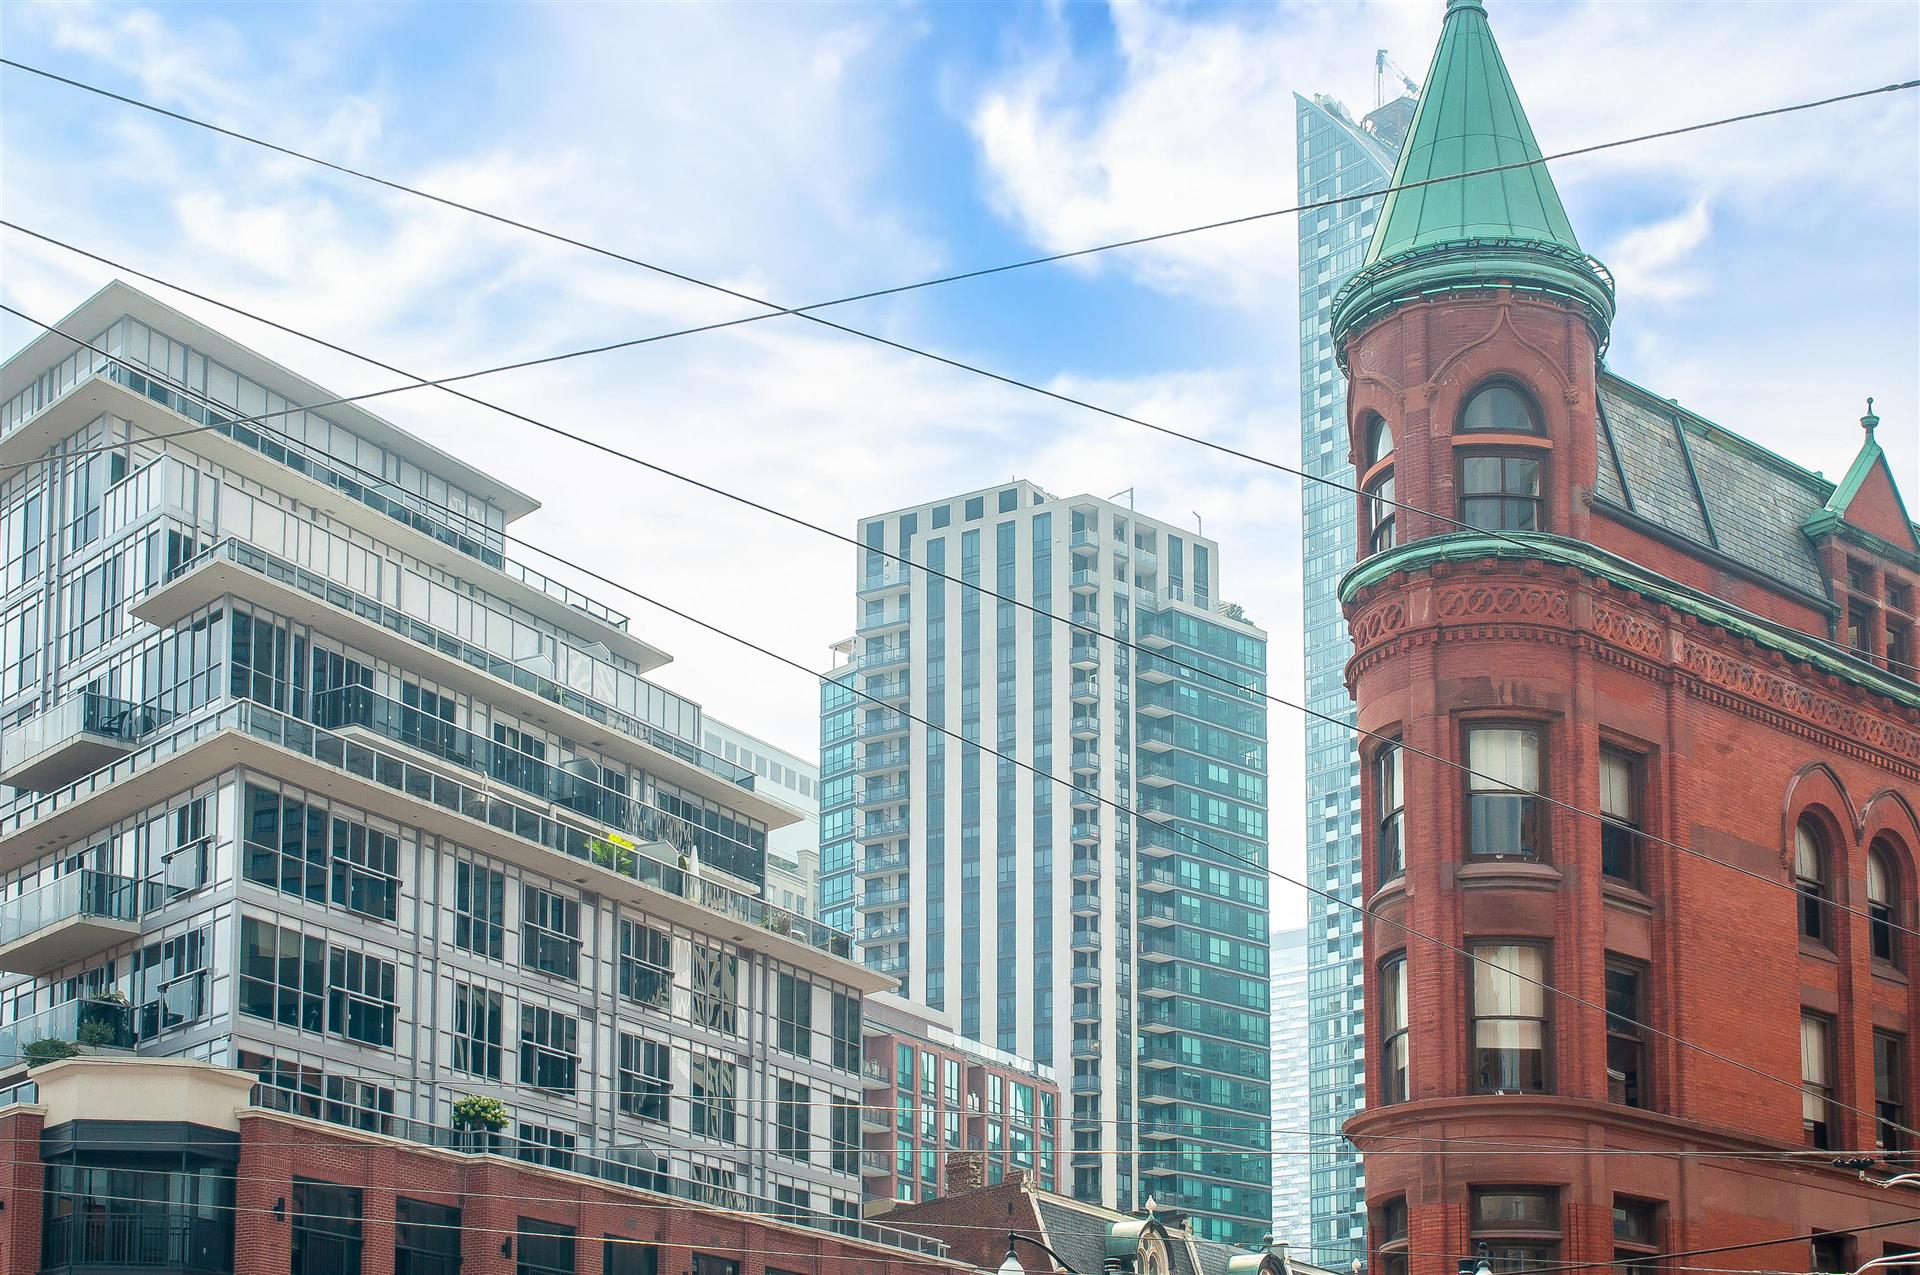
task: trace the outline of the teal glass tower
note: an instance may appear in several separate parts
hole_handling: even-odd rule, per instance
[[[1337,487],[1309,482],[1302,491],[1305,679],[1308,707],[1321,715],[1306,722],[1305,827],[1309,880],[1317,888],[1358,904],[1361,878],[1359,769],[1352,732],[1353,711],[1343,678],[1352,647],[1337,596],[1338,580],[1355,563],[1353,496]],[[1312,1262],[1340,1269],[1364,1252],[1364,1182],[1359,1158],[1339,1134],[1343,1122],[1364,1104],[1362,935],[1344,910],[1312,905],[1309,909],[1308,960],[1309,1111]],[[1344,384],[1329,328],[1335,293],[1362,262],[1382,202],[1376,196],[1305,212],[1299,217],[1301,465],[1308,474],[1350,487],[1356,478],[1348,459]],[[1405,96],[1356,121],[1338,101],[1318,95],[1311,99],[1296,96],[1298,190],[1301,203],[1314,203],[1386,186],[1415,103]]]
[[[951,1016],[961,1037],[1057,1069],[1066,1103],[1061,1189],[1109,1208],[1182,1210],[1205,1237],[1253,1243],[1269,1230],[1266,634],[1220,597],[1220,547],[1203,535],[1089,495],[1058,497],[1021,480],[863,519],[855,583],[856,629],[822,695],[820,915],[854,929],[868,968],[899,979],[903,995]],[[924,1167],[893,1175],[895,1200],[927,1200],[945,1189]]]

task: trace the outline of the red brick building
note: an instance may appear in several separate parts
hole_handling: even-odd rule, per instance
[[[237,1071],[181,1060],[79,1058],[35,1069],[36,1100],[0,1107],[0,1136],[12,1150],[0,1184],[0,1270],[8,1275],[139,1270],[164,1275],[347,1275],[863,1275],[976,1271],[946,1256],[944,1243],[916,1234],[847,1219],[843,1235],[709,1202],[688,1199],[496,1155],[431,1146],[251,1105],[252,1078]]]
[[[1362,558],[1341,590],[1356,649],[1347,673],[1363,736],[1369,1108],[1346,1126],[1366,1159],[1373,1270],[1439,1269],[1486,1246],[1497,1266],[1615,1261],[1738,1244],[1718,1266],[1834,1271],[1920,1243],[1914,1196],[1876,1184],[1914,1146],[1920,874],[1920,691],[1914,666],[1920,546],[1869,413],[1857,461],[1835,484],[1608,372],[1602,359],[1614,317],[1612,279],[1581,250],[1544,165],[1452,180],[1465,171],[1540,156],[1478,0],[1454,0],[1393,184],[1441,181],[1388,195],[1365,265],[1335,301],[1334,332],[1346,367]],[[1876,1156],[1871,1183],[1833,1159]]]

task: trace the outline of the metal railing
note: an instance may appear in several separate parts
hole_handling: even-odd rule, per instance
[[[129,1206],[122,1200],[95,1205],[86,1195],[52,1197],[49,1204],[56,1209],[65,1204],[82,1211],[44,1218],[42,1234],[41,1272],[155,1269],[197,1275],[226,1275],[234,1270],[234,1218],[230,1210],[214,1207],[208,1216],[195,1216],[174,1205]]]
[[[132,922],[164,900],[164,889],[158,881],[143,881],[86,869],[67,874],[47,884],[0,903],[0,945],[9,944],[51,926],[76,917],[94,917]]]

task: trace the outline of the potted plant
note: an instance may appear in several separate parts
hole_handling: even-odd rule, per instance
[[[22,1057],[30,1069],[77,1056],[81,1051],[80,1044],[57,1038],[44,1038],[27,1043],[22,1050]]]
[[[507,1127],[509,1120],[506,1104],[496,1098],[467,1094],[453,1103],[453,1125],[456,1135],[456,1144],[461,1150],[480,1151],[490,1149],[494,1136]]]

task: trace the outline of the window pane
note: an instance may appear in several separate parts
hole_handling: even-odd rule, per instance
[[[1462,416],[1460,428],[1464,431],[1481,431],[1527,433],[1538,432],[1538,427],[1527,399],[1509,385],[1497,384],[1483,388],[1472,396]]]

